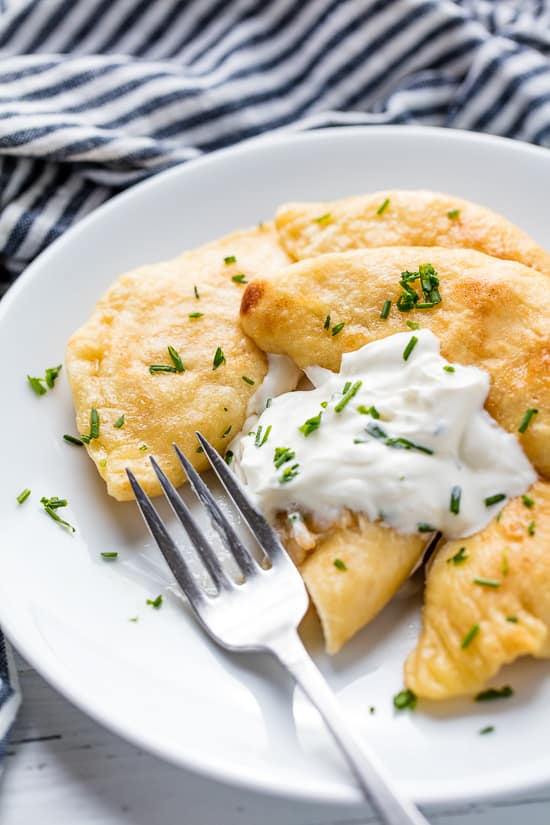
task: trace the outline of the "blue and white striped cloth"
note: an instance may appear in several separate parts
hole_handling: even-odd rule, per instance
[[[0,293],[42,249],[82,217],[121,189],[172,165],[271,129],[298,129],[351,124],[418,123],[486,131],[550,146],[550,0],[0,0]],[[11,692],[0,641],[0,701]],[[0,709],[0,745],[7,724]]]

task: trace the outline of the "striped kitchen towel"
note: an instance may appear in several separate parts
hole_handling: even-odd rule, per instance
[[[42,249],[82,217],[118,191],[165,168],[271,129],[299,129],[352,124],[417,123],[487,131],[545,145],[550,145],[550,0],[0,0],[0,293]],[[0,637],[0,744],[13,716],[16,699]]]

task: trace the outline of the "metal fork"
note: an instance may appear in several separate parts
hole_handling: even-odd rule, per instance
[[[213,525],[234,558],[243,576],[243,583],[236,583],[221,564],[215,552],[177,491],[151,455],[150,459],[167,499],[198,553],[216,588],[216,595],[208,595],[196,580],[149,498],[128,468],[127,473],[139,507],[146,523],[204,630],[220,645],[232,651],[270,651],[289,672],[320,713],[348,763],[364,795],[385,825],[428,825],[427,821],[410,801],[402,798],[376,757],[364,743],[358,741],[343,714],[336,697],[304,648],[296,629],[308,606],[308,596],[301,576],[267,521],[251,502],[231,470],[206,439],[198,432],[197,437],[209,462],[236,508],[241,514],[266,556],[269,567],[260,565],[233,529],[204,482],[178,447],[173,445],[193,490],[208,513]]]

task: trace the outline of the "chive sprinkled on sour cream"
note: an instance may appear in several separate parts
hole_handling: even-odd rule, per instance
[[[407,361],[416,345],[418,342],[418,337],[413,335],[409,341],[403,352],[403,360]]]
[[[504,493],[499,493],[488,497],[484,498],[484,503],[486,507],[489,507],[500,502],[505,500],[507,497]]]
[[[458,515],[460,511],[460,504],[462,491],[460,486],[456,485],[451,489],[450,504],[450,512],[456,515]]]
[[[160,608],[163,602],[163,597],[160,593],[155,599],[148,599],[146,600],[146,604],[151,606],[156,609]]]
[[[306,420],[303,425],[298,428],[301,433],[306,437],[308,436],[319,428],[321,423],[322,412],[319,412],[318,415],[312,417]]]
[[[118,559],[118,552],[114,551],[105,551],[100,553],[101,558],[105,560],[109,560],[109,561]]]

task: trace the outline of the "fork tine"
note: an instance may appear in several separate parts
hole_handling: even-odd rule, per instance
[[[217,452],[201,433],[197,432],[196,435],[212,467],[230,498],[238,509],[269,559],[284,557],[288,559],[286,551],[282,545],[273,529],[262,514],[252,504],[235,475]]]
[[[213,525],[225,540],[230,551],[245,576],[254,576],[259,570],[257,564],[248,550],[240,540],[216,502],[209,490],[196,471],[176,444],[172,444],[183,466],[192,488],[195,493],[205,507],[211,518]]]
[[[184,592],[193,608],[197,609],[205,600],[204,594],[196,583],[186,563],[177,547],[165,529],[164,525],[150,499],[143,490],[130,470],[126,467],[126,472],[133,490],[138,506],[147,525],[174,576]]]
[[[188,508],[173,485],[159,466],[154,457],[150,455],[150,460],[165,494],[174,512],[184,527],[193,545],[198,552],[217,588],[230,589],[235,585],[222,566],[217,556],[192,516]]]

